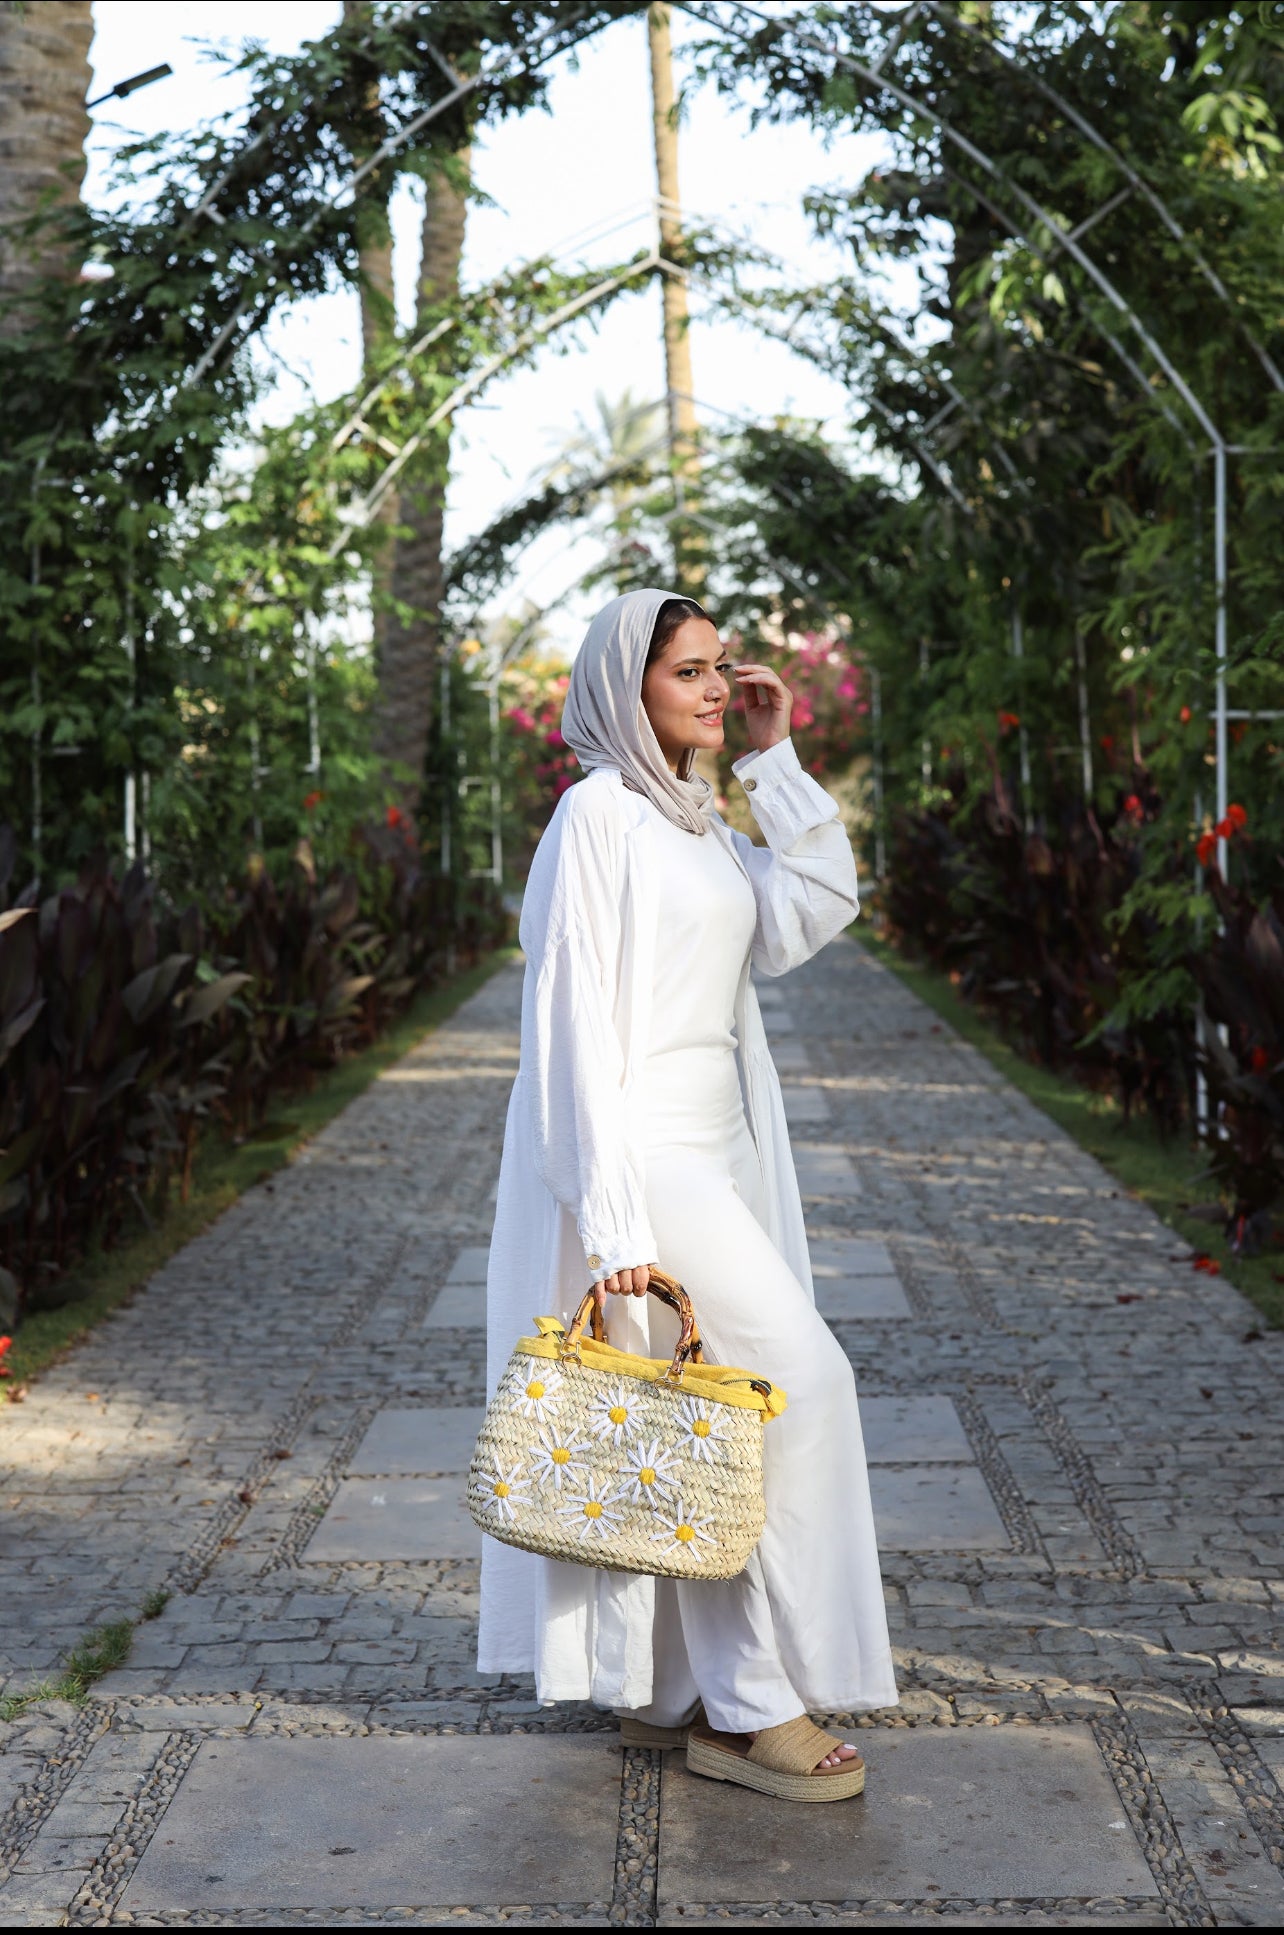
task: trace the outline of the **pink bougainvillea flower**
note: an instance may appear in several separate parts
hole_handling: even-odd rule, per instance
[[[561,748],[565,746],[566,742],[560,728],[554,727],[546,733],[545,737],[547,746]]]
[[[515,706],[509,712],[507,716],[510,722],[520,731],[529,732],[535,729],[535,720],[524,706]]]

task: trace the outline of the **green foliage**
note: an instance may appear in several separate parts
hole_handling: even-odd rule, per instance
[[[117,879],[101,860],[84,868],[76,884],[42,900],[34,883],[7,905],[13,841],[0,863],[0,1004],[0,1290],[7,1324],[75,1289],[64,1273],[93,1243],[111,1245],[127,1221],[166,1199],[172,1173],[187,1196],[201,1125],[213,1118],[239,1137],[258,1131],[277,1095],[303,1090],[351,1049],[369,1043],[458,957],[470,958],[500,938],[503,922],[492,893],[426,873],[399,826],[366,829],[343,863],[321,876],[305,842],[280,883],[260,860],[206,919],[194,904],[181,913],[159,899],[140,865]]]

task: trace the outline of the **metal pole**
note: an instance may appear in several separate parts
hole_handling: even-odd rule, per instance
[[[305,617],[306,639],[306,690],[309,739],[309,760],[307,769],[316,784],[320,784],[321,766],[321,754],[319,708],[316,680],[316,642],[307,619]]]
[[[443,654],[440,667],[440,693],[439,712],[442,759],[442,817],[440,851],[440,870],[443,876],[449,876],[452,870],[452,821],[455,778],[450,748],[451,718],[451,683],[449,654]]]
[[[129,709],[132,716],[136,701],[136,645],[134,635],[133,533],[131,528],[126,555],[126,573],[124,611],[124,641],[129,670]],[[137,836],[138,822],[137,799],[138,791],[131,732],[128,753],[130,765],[125,775],[124,785],[123,838],[126,865],[132,865],[137,856]]]
[[[1215,745],[1216,765],[1216,815],[1218,825],[1224,823],[1228,807],[1227,646],[1227,587],[1226,520],[1227,467],[1225,443],[1219,436],[1213,444],[1214,472],[1214,577],[1215,599],[1216,705]],[[1218,837],[1217,861],[1224,880],[1227,876],[1228,845],[1224,838]]]
[[[882,724],[881,676],[877,668],[870,666],[871,716],[873,743],[874,840],[875,844],[874,870],[876,880],[880,881],[886,876],[886,860],[884,814],[884,758]]]
[[[1083,783],[1085,806],[1091,808],[1094,790],[1094,780],[1086,660],[1086,649],[1082,621],[1076,618],[1074,630]]]
[[[1031,803],[1032,789],[1027,726],[1025,722],[1025,703],[1023,661],[1023,622],[1019,599],[1014,588],[1011,611],[1012,637],[1012,652],[1018,668],[1017,681],[1018,703],[1020,707],[1018,732],[1024,830],[1028,832],[1031,824]]]
[[[925,732],[921,742],[921,775],[924,788],[930,787],[932,777],[930,737]],[[926,638],[920,638],[919,647],[919,667],[920,683],[925,695],[929,669],[929,648]]]
[[[1194,1029],[1196,1054],[1195,1113],[1197,1135],[1201,1141],[1207,1137],[1209,1126],[1209,1111],[1207,1081],[1200,1058],[1206,1034],[1207,1023],[1202,993],[1196,996]],[[1202,830],[1203,809],[1201,792],[1197,789],[1194,799],[1194,821],[1197,830]],[[1203,871],[1197,859],[1194,863],[1194,890],[1197,895],[1203,887]],[[1196,941],[1202,944],[1203,922],[1199,919],[1196,925]]]
[[[488,692],[491,769],[491,806],[492,816],[491,837],[493,878],[498,889],[503,885],[502,797],[500,775],[500,742],[498,680],[492,680]]]

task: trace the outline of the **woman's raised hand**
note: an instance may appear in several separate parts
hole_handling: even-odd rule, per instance
[[[764,666],[748,664],[734,667],[734,679],[743,696],[748,734],[753,750],[763,752],[789,738],[793,696],[776,673]]]
[[[595,1300],[600,1310],[604,1307],[606,1293],[642,1297],[646,1295],[652,1265],[643,1264],[617,1272],[593,1285]]]

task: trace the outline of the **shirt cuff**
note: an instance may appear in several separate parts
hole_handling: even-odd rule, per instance
[[[585,1244],[585,1263],[590,1282],[597,1282],[624,1269],[656,1261],[655,1239],[648,1227],[621,1238],[613,1238],[609,1244],[604,1242],[591,1243],[582,1230],[581,1237]]]
[[[804,834],[842,819],[836,802],[802,766],[791,740],[786,740],[763,752],[753,753],[736,762],[733,768],[745,789],[755,816],[771,849],[788,852]]]

